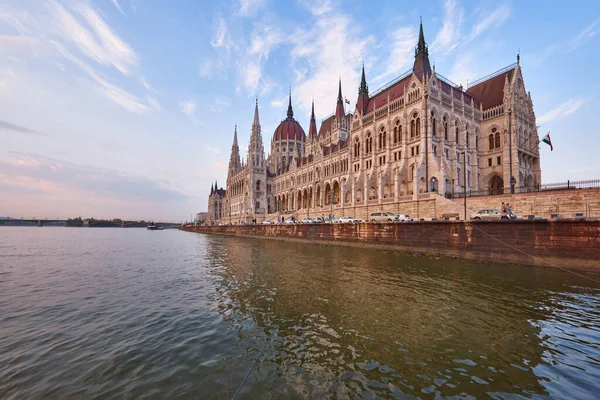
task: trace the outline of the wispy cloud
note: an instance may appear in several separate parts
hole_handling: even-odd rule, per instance
[[[187,100],[185,101],[181,101],[180,103],[181,111],[187,116],[191,118],[194,117],[196,110],[197,106],[196,101],[192,100]]]
[[[122,9],[118,1],[119,0],[111,0],[114,5],[118,10],[121,14],[125,15],[125,14]]]
[[[600,31],[600,18],[598,18],[578,34],[572,39],[569,45],[569,51],[575,50],[577,48],[583,45],[587,41],[597,36]]]
[[[226,41],[228,32],[226,20],[222,17],[218,17],[216,20],[217,24],[217,29],[215,34],[213,38],[209,43],[215,48],[223,47],[226,45]]]
[[[542,124],[546,123],[563,118],[572,114],[576,112],[578,109],[591,100],[590,98],[583,98],[581,99],[571,99],[565,102],[559,106],[549,111],[537,119],[538,123]]]
[[[111,65],[125,75],[130,73],[133,66],[137,64],[137,56],[131,47],[115,34],[102,17],[95,12],[92,8],[84,4],[78,4],[74,7],[94,31],[94,34],[81,23],[62,5],[55,1],[50,1],[53,19],[56,31],[64,38],[76,45],[81,52],[98,63],[104,65]]]
[[[486,16],[483,15],[478,18],[479,22],[474,26],[469,36],[468,35],[468,40],[472,40],[483,33],[490,28],[497,27],[503,24],[510,15],[511,10],[509,6],[504,4],[495,9],[490,13]]]
[[[239,8],[238,13],[242,16],[248,16],[255,15],[258,10],[265,4],[266,0],[239,0]]]
[[[22,126],[18,125],[5,121],[0,120],[0,131],[3,130],[7,130],[20,133],[38,135],[42,134],[42,133]]]
[[[415,27],[399,27],[390,36],[392,43],[392,49],[387,62],[386,70],[372,81],[377,85],[384,83],[383,81],[391,78],[396,75],[403,72],[413,62],[413,55],[412,51],[417,41],[417,33]]]
[[[443,16],[444,23],[441,29],[438,33],[432,45],[432,51],[442,53],[448,53],[458,46],[460,37],[460,31],[464,17],[464,11],[457,5],[456,0],[445,0],[444,5],[444,18]]]
[[[214,154],[220,154],[220,149],[216,147],[211,147],[213,146],[206,145],[206,149],[210,151]]]

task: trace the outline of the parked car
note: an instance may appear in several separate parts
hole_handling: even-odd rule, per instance
[[[355,218],[347,216],[342,216],[336,221],[339,223],[355,223],[359,222],[359,220]]]
[[[400,222],[411,222],[414,220],[409,215],[405,215],[401,214],[397,216]]]
[[[301,222],[304,224],[307,224],[314,223],[313,219],[305,217],[306,218],[303,218]]]
[[[295,219],[289,218],[285,220],[284,223],[285,224],[294,224],[296,223]]]
[[[485,209],[471,214],[471,219],[476,220],[507,220],[510,218],[507,214],[500,211],[496,209]]]
[[[277,223],[273,220],[265,220],[261,223],[266,225],[273,224]]]
[[[381,211],[376,211],[378,212],[373,212],[369,214],[369,221],[374,222],[399,222],[399,218],[398,216],[393,214],[393,213]]]

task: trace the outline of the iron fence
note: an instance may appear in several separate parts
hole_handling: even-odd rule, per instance
[[[530,186],[515,186],[514,191],[515,194],[541,192],[558,191],[600,188],[600,179],[594,179],[590,180],[584,180],[574,181],[568,180],[564,182],[553,183]],[[489,196],[511,194],[511,190],[495,189],[485,189],[481,190],[467,190],[467,197]],[[461,189],[460,191],[451,192],[447,192],[443,195],[448,198],[461,198],[465,196]]]

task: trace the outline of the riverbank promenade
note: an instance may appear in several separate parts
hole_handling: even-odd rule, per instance
[[[191,232],[316,243],[380,249],[477,260],[575,269],[600,271],[600,220],[570,219],[548,220],[533,220],[497,221],[425,221],[405,223],[305,224],[265,225],[183,226],[182,230]]]

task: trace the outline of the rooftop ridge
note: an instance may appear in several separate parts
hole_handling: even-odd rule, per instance
[[[447,83],[448,84],[457,89],[463,85],[461,84],[457,84],[451,80],[444,76],[436,72],[436,78]]]
[[[333,113],[331,114],[326,117],[322,119],[321,118],[321,122],[323,122],[335,116],[335,113]]]
[[[370,98],[372,98],[388,89],[395,84],[399,82],[409,76],[413,73],[413,69],[411,68],[396,78],[388,82],[370,94],[369,95]]]
[[[470,83],[469,87],[471,87],[476,86],[476,85],[492,78],[508,71],[514,68],[517,64],[518,63],[515,63],[496,71]]]

